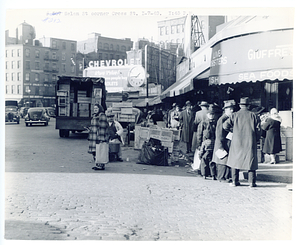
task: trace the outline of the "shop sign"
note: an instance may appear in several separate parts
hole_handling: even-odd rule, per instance
[[[293,74],[292,70],[293,66],[293,30],[283,30],[279,31],[272,31],[247,35],[226,40],[216,44],[212,50],[210,69],[210,84],[228,83],[232,83],[244,81],[271,80],[280,79],[278,80],[289,79],[293,79]]]
[[[93,61],[89,61],[88,66],[91,67],[100,67],[107,66],[105,67],[114,66],[123,66],[128,65],[127,62],[127,61],[125,58],[124,60],[120,59],[116,60],[112,59],[113,60],[103,60]]]

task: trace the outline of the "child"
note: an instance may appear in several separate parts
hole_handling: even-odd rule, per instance
[[[200,172],[202,176],[206,179],[210,171],[213,180],[216,180],[216,166],[214,162],[212,162],[212,160],[214,145],[215,140],[214,133],[211,129],[205,129],[203,132],[203,141],[200,148],[199,157],[201,161],[200,168]]]

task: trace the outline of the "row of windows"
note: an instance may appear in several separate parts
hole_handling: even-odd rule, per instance
[[[21,68],[21,60],[20,60],[16,62],[15,61],[11,61],[11,66],[10,65],[9,67],[9,61],[6,61],[5,65],[6,69],[10,69],[10,68],[11,67],[11,69],[16,69],[16,68],[19,69]]]
[[[50,47],[57,49],[59,49],[59,46],[57,40],[52,40],[52,46]],[[71,50],[74,51],[75,51],[76,47],[75,48],[75,43],[71,43]],[[66,49],[66,42],[63,41],[62,44],[62,49]]]
[[[17,73],[6,73],[6,82],[13,81],[21,81],[21,73],[19,72]],[[41,81],[41,74],[37,73],[26,73],[25,76],[25,81],[30,81],[30,76],[34,75],[34,81]],[[51,77],[51,81],[55,82],[57,78],[55,74],[44,74],[44,82],[49,82]],[[75,71],[75,69],[74,69],[70,72],[74,73]]]
[[[127,58],[124,56],[117,55],[105,53],[103,54],[104,53],[99,53],[99,58],[100,60],[105,59],[103,60],[107,60],[111,59],[110,60],[114,59],[119,60],[119,59],[123,59],[123,60]]]
[[[6,85],[6,94],[21,94],[21,85]]]
[[[184,32],[184,25],[182,24],[178,24],[176,25],[166,26],[160,27],[160,33],[161,37],[163,35],[169,35],[171,30],[171,34],[180,33]]]
[[[25,49],[25,56],[26,58],[30,58],[30,49]],[[35,58],[40,58],[40,50],[35,50]],[[51,58],[50,57],[50,52],[46,50],[44,58],[47,59]],[[57,52],[52,52],[52,59],[56,59],[58,60]],[[66,60],[66,53],[64,52],[62,52],[62,60]],[[20,57],[21,55],[21,51],[19,48],[17,51],[17,56]],[[16,50],[11,50],[11,57],[14,57],[14,51]],[[6,50],[6,57],[8,57],[9,50]],[[72,53],[72,58],[75,58],[75,53]]]
[[[21,49],[17,49],[17,50],[12,49],[11,52],[11,57],[21,57]],[[6,50],[6,57],[9,57],[9,50]],[[16,52],[18,53],[15,53]]]

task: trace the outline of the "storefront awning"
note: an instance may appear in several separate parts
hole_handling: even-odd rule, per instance
[[[153,98],[149,98],[148,101],[148,105],[151,106],[152,106],[162,103],[161,98],[160,100],[160,96],[157,96]],[[134,102],[133,101],[134,106],[139,107],[146,107],[147,105],[146,98],[141,98],[143,99],[138,99],[138,101]]]
[[[221,41],[214,45],[212,51],[209,84],[213,85],[242,82],[253,82],[267,80],[282,80],[286,79],[291,80],[293,79],[293,29],[287,29],[285,30],[267,31],[265,32],[255,33]]]
[[[209,76],[209,67],[205,66],[200,66],[191,70],[178,81],[176,82],[167,89],[161,94],[160,98],[163,99],[167,97],[172,97],[180,95],[188,92],[194,89],[194,85],[193,81],[195,78],[200,79],[208,78]]]

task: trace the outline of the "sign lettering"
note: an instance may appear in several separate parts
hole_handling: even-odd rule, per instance
[[[88,67],[100,67],[107,66],[105,67],[112,66],[124,66],[128,65],[126,59],[123,60],[121,59],[117,60],[106,60],[94,61],[90,61],[88,65],[90,66]]]

